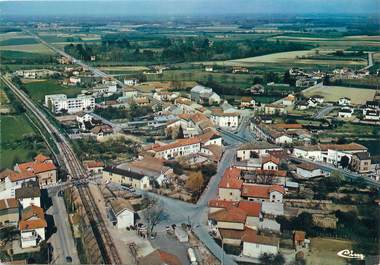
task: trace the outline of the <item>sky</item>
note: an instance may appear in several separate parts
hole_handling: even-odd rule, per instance
[[[10,1],[0,0],[0,15],[21,16],[29,15],[34,16],[52,15],[54,16],[71,15],[94,16],[101,15],[105,16],[152,15],[212,15],[259,14],[364,14],[375,13],[380,14],[380,0],[120,0],[116,1],[98,0],[77,1],[59,0],[50,0],[40,1],[36,0],[22,1]]]

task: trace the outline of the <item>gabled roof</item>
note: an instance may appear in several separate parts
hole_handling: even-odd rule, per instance
[[[246,220],[247,214],[242,210],[236,207],[232,207],[230,208],[221,210],[211,214],[209,214],[209,218],[215,220],[219,222],[225,222],[242,223],[244,224]]]
[[[227,169],[226,170],[219,184],[219,188],[237,189],[241,189],[242,184],[243,186],[243,181],[241,180],[240,179],[241,174],[241,170],[237,168],[232,167]]]
[[[130,177],[134,179],[140,180],[144,178],[145,176],[142,174],[136,173],[129,170],[125,170],[117,167],[113,167],[110,166],[106,167],[105,167],[103,171],[112,173],[127,177]]]
[[[8,198],[10,199],[6,199],[0,200],[0,210],[2,210],[18,208],[18,204],[17,200],[13,198]]]
[[[249,201],[240,201],[239,204],[238,208],[242,210],[249,216],[259,217],[261,212],[261,203],[257,202]]]
[[[352,154],[361,160],[370,160],[371,158],[370,159],[370,154],[367,152],[358,152],[354,154]]]
[[[90,160],[92,161],[87,161],[83,162],[84,166],[89,169],[93,168],[104,167],[104,163],[100,161]]]
[[[208,204],[209,207],[218,208],[225,208],[223,209],[231,208],[233,206],[238,206],[239,202],[235,201],[224,200],[220,200],[214,199],[209,201]]]
[[[19,231],[28,230],[42,228],[43,228],[47,227],[47,223],[44,216],[44,212],[42,208],[32,205],[23,210],[20,222],[19,223]]]
[[[134,210],[132,206],[129,201],[126,200],[121,198],[117,198],[119,199],[112,200],[110,203],[111,207],[113,211],[116,216],[123,212],[123,211],[127,210],[131,212],[134,212]]]
[[[279,240],[277,237],[271,236],[267,236],[258,234],[257,231],[254,230],[246,227],[245,232],[241,239],[243,242],[252,243],[263,245],[278,246],[279,244]]]
[[[312,163],[302,162],[304,163],[297,164],[296,167],[299,168],[309,171],[313,171],[320,168],[316,165]]]
[[[239,150],[250,150],[271,149],[277,149],[281,148],[277,146],[269,143],[265,141],[257,141],[253,142],[240,145],[238,149]]]
[[[279,185],[269,185],[251,184],[243,184],[242,189],[242,196],[268,199],[270,194],[270,192],[275,191],[279,192],[283,194],[285,193],[285,191],[283,187]]]
[[[271,162],[277,165],[281,164],[280,163],[280,159],[271,155],[264,157],[262,161],[263,166],[266,163]]]
[[[34,159],[36,161],[42,163],[46,161],[46,160],[50,160],[50,158],[42,154],[38,154]]]
[[[194,138],[180,139],[176,140],[176,141],[165,145],[161,145],[153,147],[152,150],[156,152],[159,152],[175,148],[183,146],[191,145],[200,143],[200,139],[197,137],[192,137]]]

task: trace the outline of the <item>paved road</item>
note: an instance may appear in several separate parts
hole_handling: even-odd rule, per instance
[[[294,157],[291,157],[295,160],[301,162],[306,162],[314,164],[318,166],[323,170],[325,171],[332,172],[336,171],[340,173],[346,178],[354,180],[360,180],[368,184],[376,187],[380,187],[380,182],[374,180],[368,177],[358,174],[354,172],[335,167],[332,165],[325,163],[313,161],[306,159],[302,159]]]
[[[54,249],[53,254],[54,252],[54,263],[61,264],[65,264],[66,262],[65,258],[68,256],[72,256],[73,264],[79,264],[79,260],[77,251],[72,235],[72,233],[68,219],[68,215],[65,206],[63,198],[56,195],[51,196],[53,204],[53,206],[49,212],[49,213],[53,215],[55,225],[57,228],[57,233],[58,237],[54,240],[56,244],[53,244]],[[54,237],[57,234],[53,234]]]
[[[341,107],[337,106],[329,106],[325,107],[319,110],[313,117],[313,118],[318,119],[322,119],[329,113],[335,109],[339,109]]]

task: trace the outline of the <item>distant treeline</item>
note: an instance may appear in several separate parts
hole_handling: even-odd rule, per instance
[[[261,40],[235,40],[211,41],[207,38],[200,37],[178,38],[152,38],[152,40],[140,42],[138,41],[131,41],[127,35],[108,34],[102,37],[101,43],[93,44],[72,44],[65,46],[65,51],[75,57],[85,60],[90,60],[92,55],[97,55],[96,60],[117,62],[122,61],[140,61],[156,63],[168,63],[213,60],[225,60],[242,58],[263,55],[272,53],[289,51],[311,49],[313,46],[301,43],[287,42],[277,41],[277,42]]]

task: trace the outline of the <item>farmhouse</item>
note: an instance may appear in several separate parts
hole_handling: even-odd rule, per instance
[[[124,185],[130,186],[136,189],[147,190],[151,189],[150,181],[149,177],[142,174],[136,173],[129,170],[125,170],[117,167],[105,167],[103,171],[102,178],[106,181],[107,181],[119,184]]]
[[[45,187],[49,185],[55,184],[57,181],[57,169],[53,162],[50,158],[40,154],[34,158],[34,161],[18,164],[15,165],[14,170],[21,174],[28,175],[32,175],[36,176],[40,187]]]
[[[311,163],[301,163],[296,165],[296,174],[304,178],[309,178],[313,177],[322,176],[324,173],[319,167]]]
[[[212,122],[217,126],[221,128],[224,128],[234,130],[238,128],[239,122],[239,113],[233,112],[224,112],[220,109],[213,109],[213,110],[210,116]]]
[[[149,150],[147,151],[153,153],[156,158],[160,158],[169,159],[178,157],[185,156],[198,153],[201,149],[201,143],[200,139],[196,137],[191,137],[193,138],[183,139],[179,139],[171,143],[167,144],[156,144]]]
[[[367,152],[367,148],[365,146],[355,143],[351,143],[349,144],[323,144],[304,146],[298,146],[293,149],[293,155],[300,158],[309,159],[315,161],[329,163],[337,166],[340,165],[342,157],[346,157],[350,159],[354,153],[363,152]]]
[[[283,199],[283,195],[285,194],[285,191],[283,187],[279,185],[269,185],[251,184],[245,183],[242,185],[241,196],[245,199],[251,201],[264,202],[264,201],[276,203],[282,203]]]
[[[111,222],[119,229],[124,229],[135,225],[134,210],[131,204],[126,200],[122,198],[118,198],[111,201],[110,203]]]
[[[211,88],[209,88],[199,85],[197,85],[190,90],[191,100],[195,101],[196,103],[203,104],[213,105],[216,104],[220,104],[221,100],[220,96],[215,93]]]
[[[249,160],[253,158],[258,158],[267,154],[271,151],[278,151],[282,150],[282,148],[278,146],[268,143],[264,141],[258,141],[256,142],[244,144],[238,147],[237,154],[236,153],[237,160],[242,161]]]
[[[45,229],[47,226],[47,222],[46,222],[43,209],[37,206],[33,205],[23,209],[19,223],[19,230],[21,234],[21,247],[24,248],[34,247],[38,246],[41,242],[45,240]]]

